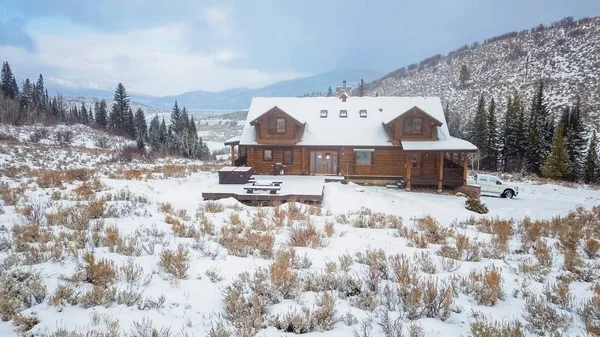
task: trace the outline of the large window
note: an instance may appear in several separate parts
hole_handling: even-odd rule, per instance
[[[285,133],[286,129],[286,119],[284,118],[270,118],[269,121],[269,133]]]
[[[357,150],[356,152],[355,150],[356,158],[356,164],[359,165],[371,165],[372,163],[372,151],[363,151]]]
[[[418,118],[416,117],[414,118],[406,118],[404,121],[404,128],[403,133],[406,135],[421,135],[423,131],[422,128],[422,118]]]
[[[270,150],[265,149],[264,151],[263,149],[263,160],[266,161],[273,161],[272,150],[268,149]]]
[[[293,154],[292,150],[284,150],[283,153],[283,164],[292,164],[293,162]]]

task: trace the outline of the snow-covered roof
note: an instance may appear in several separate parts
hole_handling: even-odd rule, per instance
[[[256,138],[256,128],[249,123],[276,106],[295,119],[306,124],[301,140],[295,145],[303,146],[388,146],[392,145],[383,125],[388,123],[407,111],[416,106],[442,123],[438,130],[438,141],[416,141],[406,142],[409,147],[414,143],[422,143],[422,147],[429,143],[428,150],[446,149],[453,150],[477,150],[474,146],[468,142],[450,136],[445,121],[442,105],[440,99],[436,97],[348,97],[345,103],[337,97],[255,97],[252,101],[240,140],[240,145],[257,145]],[[359,114],[359,110],[367,110],[367,116],[361,118]],[[346,110],[348,115],[344,118],[340,117],[340,110]],[[327,110],[327,117],[321,118],[321,110]]]
[[[229,139],[224,142],[225,145],[229,145],[236,144],[240,142],[241,136],[236,136]]]

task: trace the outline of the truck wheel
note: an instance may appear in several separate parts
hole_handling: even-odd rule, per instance
[[[514,196],[514,191],[510,189],[506,189],[508,190],[505,190],[502,196],[502,197],[507,198],[508,198],[512,199]]]

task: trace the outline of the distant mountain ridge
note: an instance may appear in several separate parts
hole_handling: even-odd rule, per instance
[[[235,88],[217,92],[197,91],[188,92],[178,95],[158,97],[135,94],[130,95],[131,101],[141,105],[151,106],[161,109],[169,110],[173,105],[174,101],[178,101],[180,106],[185,106],[190,110],[215,110],[229,111],[249,108],[252,97],[276,97],[299,96],[314,92],[326,93],[330,85],[335,93],[335,87],[341,85],[345,79],[349,85],[356,87],[361,78],[368,82],[374,80],[384,74],[375,71],[355,69],[339,69],[317,75],[278,82],[258,89],[242,88]],[[51,95],[61,93],[64,97],[109,99],[113,98],[113,91],[89,88],[83,88],[79,89],[68,86],[64,86],[59,83],[49,83],[48,87]]]
[[[498,111],[501,117],[505,113],[507,96],[515,90],[519,92],[521,96],[530,97],[537,82],[543,78],[546,86],[547,103],[550,110],[556,117],[560,116],[560,108],[575,101],[577,94],[581,97],[584,114],[588,114],[588,125],[599,128],[600,116],[600,17],[576,20],[566,18],[545,27],[541,25],[530,30],[506,33],[469,46],[464,46],[446,55],[436,55],[420,62],[399,69],[367,85],[367,94],[383,96],[437,96],[452,109],[467,117],[474,113],[478,97],[482,92],[488,99],[495,98]],[[468,69],[469,78],[463,85],[459,79],[463,65]],[[461,118],[462,123],[468,122],[468,118]]]

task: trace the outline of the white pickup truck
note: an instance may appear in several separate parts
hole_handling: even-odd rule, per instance
[[[494,195],[500,196],[503,198],[512,198],[519,194],[518,187],[503,182],[495,176],[486,174],[477,174],[474,176],[467,178],[467,184],[476,185],[481,186],[481,194]]]

